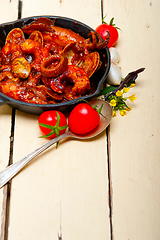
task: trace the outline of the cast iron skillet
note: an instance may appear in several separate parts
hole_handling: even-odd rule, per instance
[[[40,114],[45,111],[50,110],[58,110],[64,112],[70,111],[77,102],[78,99],[76,99],[62,103],[52,104],[35,104],[27,103],[13,99],[1,93],[0,94],[0,105],[8,104],[9,105],[13,108],[17,109],[21,111],[33,114]],[[110,68],[110,56],[108,48],[106,48],[99,51],[100,57],[102,64],[99,70],[93,74],[90,80],[94,87],[94,92],[89,95],[87,95],[80,98],[88,101],[96,97],[99,93],[101,89],[102,85],[106,78]],[[94,31],[93,29],[86,25],[76,20],[63,17],[55,16],[42,16],[40,17],[45,17],[55,21],[55,26],[58,26],[70,29],[80,34],[83,38],[88,38],[89,36],[90,31]],[[31,17],[25,18],[11,22],[5,23],[0,25],[0,46],[3,47],[7,34],[14,28],[21,28],[24,24],[28,24],[33,21],[40,16],[33,16],[35,17]]]

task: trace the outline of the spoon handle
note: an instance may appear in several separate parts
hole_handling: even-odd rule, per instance
[[[46,143],[29,154],[17,162],[7,167],[7,168],[0,172],[0,188],[2,187],[11,179],[27,164],[34,158],[48,148],[55,143],[63,138],[68,137],[73,135],[69,132],[67,132],[51,140]]]

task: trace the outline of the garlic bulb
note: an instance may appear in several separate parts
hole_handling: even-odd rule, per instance
[[[111,59],[111,63],[117,64],[120,60],[120,56],[119,53],[115,47],[110,47],[112,48],[109,48]]]
[[[106,79],[109,84],[112,85],[119,85],[122,79],[121,71],[119,67],[116,65],[112,63],[111,62],[110,70],[108,74],[107,79]]]

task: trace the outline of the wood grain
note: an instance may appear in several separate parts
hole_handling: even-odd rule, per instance
[[[92,141],[79,141],[75,140],[63,141],[56,150],[55,146],[37,158],[18,174],[12,181],[10,211],[9,231],[8,240],[14,239],[19,240],[37,239],[41,240],[46,239],[75,239],[80,240],[85,238],[94,240],[101,239],[110,239],[110,228],[108,196],[107,148],[106,136],[105,132]],[[74,18],[87,24],[94,28],[100,22],[101,14],[101,6],[99,1],[84,1],[83,5],[81,1],[63,1],[30,1],[24,0],[22,6],[22,17],[41,15],[56,15]],[[41,134],[37,125],[38,116],[27,114],[17,111],[16,114],[15,125],[14,148],[14,156],[13,161],[15,162],[41,145],[48,140],[38,138]]]
[[[160,194],[159,190],[160,180],[159,175],[160,171],[159,128],[160,114],[159,103],[160,99],[159,90],[159,61],[160,45],[159,47],[160,34],[158,28],[160,21],[159,13],[160,7],[159,1],[124,1],[126,0],[116,1],[112,1],[104,2],[104,16],[107,12],[107,20],[114,16],[116,25],[122,29],[119,41],[116,46],[120,54],[121,59],[119,64],[121,68],[124,77],[130,72],[144,66],[146,71],[139,75],[136,86],[130,91],[130,95],[135,93],[138,99],[133,103],[129,103],[132,109],[125,117],[117,116],[112,122],[110,128],[110,133],[111,145],[110,149],[111,161],[111,177],[113,193],[112,200],[112,213],[113,235],[113,239],[127,239],[138,240],[143,239],[147,240],[152,239],[156,240],[160,239],[160,226],[159,222],[160,202]]]
[[[11,192],[7,186],[0,190],[0,239],[4,240],[53,239],[79,240],[86,239],[123,240],[160,239],[160,225],[159,221],[160,203],[160,194],[159,190],[160,182],[160,157],[159,143],[160,139],[158,125],[160,121],[159,66],[159,57],[160,49],[159,45],[160,37],[159,27],[160,21],[159,13],[160,5],[158,0],[147,1],[143,0],[128,1],[124,0],[103,1],[103,16],[107,14],[106,21],[108,22],[113,17],[117,26],[121,28],[119,41],[116,46],[120,54],[120,67],[124,78],[128,73],[141,67],[145,67],[145,71],[139,75],[136,86],[130,90],[129,95],[136,93],[137,99],[134,103],[128,102],[132,109],[126,116],[122,117],[118,114],[110,123],[108,140],[105,132],[91,141],[63,140],[57,150],[54,146],[38,157],[19,173],[11,182]],[[101,2],[97,0],[78,1],[68,0],[52,1],[32,0],[34,1],[23,0],[21,17],[41,15],[52,15],[69,17],[81,21],[94,28],[101,22]],[[16,111],[14,134],[13,161],[15,162],[47,141],[39,138],[41,134],[37,125],[38,116]],[[10,156],[10,140],[12,121],[12,109],[8,106],[0,106],[0,171],[8,165]],[[18,0],[4,1],[0,0],[2,7],[0,17],[0,23],[17,19],[18,15]],[[108,170],[107,143],[109,147],[109,168],[110,181],[108,181]],[[7,196],[9,192],[11,197],[7,205]],[[109,203],[111,208],[111,227],[110,224],[110,214]],[[7,212],[9,219],[6,218]]]
[[[11,138],[10,140],[11,135],[12,119],[12,110],[9,106],[5,105],[0,107],[0,171],[1,171],[5,168],[6,168],[9,163],[10,154],[10,150]],[[7,213],[7,209],[8,191],[9,189],[7,185],[4,188],[0,189],[0,240],[4,240],[5,234],[5,227],[7,219],[6,217]],[[17,10],[18,2],[19,1],[15,0],[11,2],[7,1],[4,2],[0,1],[2,7],[3,5],[3,11],[1,7],[0,20],[0,24],[11,21],[12,20],[16,20],[17,18],[18,11]]]

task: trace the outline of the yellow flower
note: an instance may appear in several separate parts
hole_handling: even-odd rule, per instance
[[[129,97],[130,101],[132,102],[138,98],[135,96],[135,94],[134,94],[130,96]]]
[[[119,97],[123,95],[123,91],[122,93],[119,89],[116,93],[117,94],[115,95]]]
[[[116,101],[117,100],[113,99],[110,101],[110,105],[113,107],[117,106],[116,105]]]
[[[127,109],[126,107],[126,111],[130,111],[131,109],[130,105]]]
[[[116,111],[113,111],[113,117],[116,117],[117,116]]]
[[[125,116],[126,114],[126,110],[121,110],[120,113],[121,116]]]
[[[127,93],[130,89],[131,88],[124,87],[123,89],[123,93]]]
[[[131,88],[135,86],[135,83],[132,83],[130,86]]]

